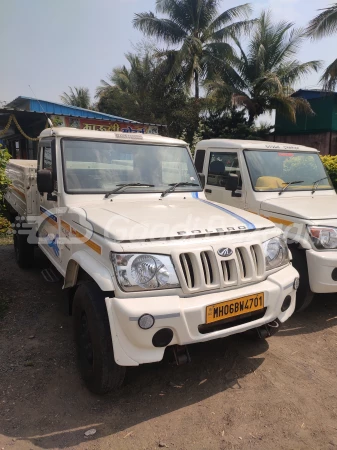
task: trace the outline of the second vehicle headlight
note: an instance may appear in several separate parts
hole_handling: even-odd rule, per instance
[[[337,249],[337,228],[331,227],[320,227],[312,226],[308,227],[309,233],[314,244],[317,249]]]
[[[180,285],[170,256],[151,254],[121,254],[111,253],[111,259],[119,285],[125,291],[138,291],[145,290],[168,289],[179,287]]]
[[[279,237],[273,238],[263,243],[263,247],[265,256],[266,266],[266,271],[271,270],[289,263],[289,252],[287,244],[285,239],[281,236]]]

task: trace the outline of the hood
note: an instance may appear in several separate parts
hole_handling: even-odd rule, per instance
[[[317,196],[313,195],[305,197],[284,197],[280,196],[265,201],[261,203],[261,212],[265,211],[268,212],[284,215],[302,219],[315,220],[337,219],[337,195],[325,196]]]
[[[153,198],[144,200],[140,198],[138,202],[132,200],[120,201],[100,201],[100,205],[83,207],[87,218],[95,232],[119,242],[186,237],[190,236],[248,231],[257,229],[270,228],[274,226],[271,222],[259,216],[238,209],[209,202],[202,198],[177,198],[173,196],[161,199]]]

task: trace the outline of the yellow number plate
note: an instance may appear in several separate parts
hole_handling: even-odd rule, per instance
[[[206,324],[212,323],[232,317],[260,310],[264,308],[264,293],[259,293],[253,295],[247,296],[232,300],[220,303],[206,307]]]

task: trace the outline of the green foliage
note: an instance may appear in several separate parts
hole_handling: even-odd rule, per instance
[[[262,123],[259,127],[250,124],[244,110],[239,110],[234,107],[224,110],[226,111],[218,110],[214,110],[209,112],[204,120],[204,127],[203,138],[206,139],[220,138],[235,139],[265,140],[272,131],[273,127]]]
[[[86,109],[92,109],[89,89],[84,87],[69,87],[69,93],[64,92],[60,97],[62,102],[66,105],[78,107]]]
[[[292,23],[282,22],[274,23],[269,12],[263,12],[249,39],[247,50],[243,49],[239,40],[235,39],[239,54],[229,63],[225,61],[222,68],[216,77],[209,80],[205,86],[211,98],[218,102],[222,100],[226,104],[232,97],[237,105],[243,106],[249,115],[249,122],[253,123],[256,118],[265,113],[275,109],[295,123],[297,112],[304,112],[308,114],[313,114],[310,104],[304,99],[290,96],[294,91],[292,87],[305,76],[319,69],[321,65],[319,61],[299,62],[296,58],[296,54],[305,37],[303,30],[294,28]]]
[[[154,123],[167,124],[170,136],[180,135],[185,127],[192,137],[199,120],[200,107],[193,101],[188,98],[180,78],[178,77],[169,83],[164,83],[168,70],[168,61],[164,58],[155,58],[149,50],[139,56],[131,53],[127,53],[128,66],[114,68],[107,81],[101,79],[101,85],[97,89],[96,93],[98,110],[108,114],[113,114],[146,123]]]
[[[198,143],[199,142],[203,139],[204,127],[204,125],[202,121],[199,121],[198,127],[193,136],[192,142],[190,147],[192,155],[194,155],[195,149]]]
[[[10,180],[6,176],[5,171],[6,165],[11,156],[8,152],[7,149],[3,149],[0,143],[0,234],[7,232],[10,224],[7,220],[3,215],[5,210],[4,201],[4,195],[9,184]]]
[[[337,190],[337,156],[322,156],[321,159],[327,171],[336,190]]]

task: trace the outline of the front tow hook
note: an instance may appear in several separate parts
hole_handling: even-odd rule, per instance
[[[275,320],[269,323],[258,328],[256,328],[256,330],[260,339],[265,339],[270,337],[277,333],[280,329],[281,323],[278,319],[275,319]]]

